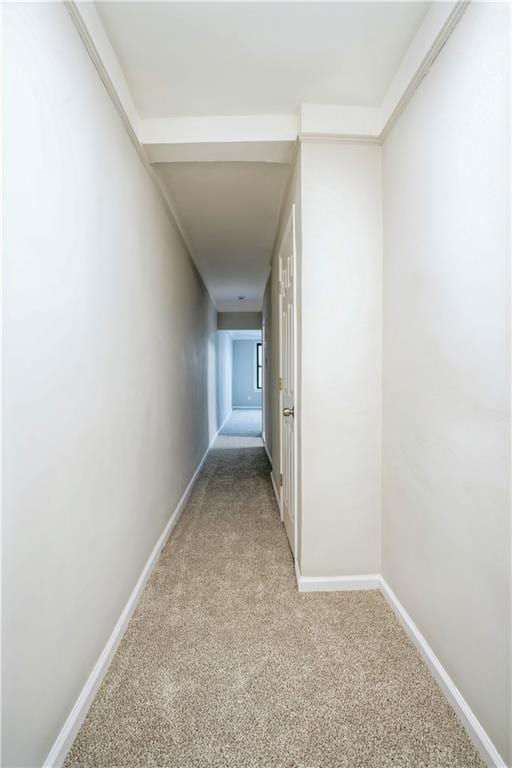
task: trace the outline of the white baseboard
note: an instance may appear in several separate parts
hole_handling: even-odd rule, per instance
[[[378,589],[380,585],[380,577],[376,574],[368,574],[349,576],[323,577],[314,577],[302,576],[296,564],[296,572],[298,591],[303,592],[349,591],[374,590]]]
[[[490,768],[506,768],[506,763],[501,757],[491,740],[457,687],[414,622],[383,577],[380,577],[380,588],[386,600],[426,663],[466,730],[485,763]]]
[[[233,410],[245,410],[243,409],[252,410],[262,410],[262,406],[260,405],[248,405],[246,406],[233,406]]]
[[[270,477],[274,493],[278,507],[280,515],[281,521],[282,519],[282,511],[280,494],[276,485],[273,475],[272,470],[270,473]]]
[[[331,577],[307,577],[300,574],[297,562],[295,568],[299,592],[346,591],[380,589],[388,603],[421,655],[461,721],[488,768],[508,768],[501,757],[491,740],[457,687],[410,616],[383,577],[377,574]],[[156,544],[103,650],[45,761],[43,768],[60,768],[83,722],[125,631],[149,577],[169,536],[176,525],[221,426],[212,440]],[[271,473],[271,480],[278,505],[281,511],[279,495]]]
[[[266,452],[268,458],[271,465],[272,467],[273,461],[272,463],[272,458],[270,454],[264,437],[262,433],[262,439],[264,448]]]
[[[464,727],[483,760],[489,768],[507,768],[506,764],[467,702],[404,607],[400,602],[384,578],[378,574],[331,577],[305,577],[300,574],[297,562],[295,564],[298,592],[329,591],[371,590],[379,589],[429,668]]]
[[[107,671],[143,591],[147,581],[171,533],[178,521],[218,432],[212,440],[194,473],[149,557],[139,578],[109,638],[65,723],[62,728],[44,763],[43,768],[60,768],[63,764],[66,757],[91,705],[97,691]]]
[[[210,448],[212,447],[213,443],[220,433],[226,423],[232,414],[233,408],[230,408],[229,412],[228,413],[220,426],[210,444]]]

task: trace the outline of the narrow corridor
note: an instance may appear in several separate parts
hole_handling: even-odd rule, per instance
[[[262,409],[240,409],[238,410],[233,410],[231,414],[221,430],[222,435],[257,437],[261,437],[262,425]]]
[[[298,594],[292,560],[272,491],[266,454],[259,438],[227,435],[218,436],[181,518],[159,560],[114,659],[65,764],[65,768],[138,767],[143,766],[245,768],[253,767],[354,768],[417,767],[469,768],[483,764],[440,690],[378,592]]]
[[[0,383],[1,677],[0,765],[9,768],[479,768],[512,768],[512,296],[511,271],[512,2],[402,0],[200,2],[123,0],[8,2],[2,3],[2,219]]]

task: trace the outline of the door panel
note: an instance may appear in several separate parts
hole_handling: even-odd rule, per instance
[[[292,551],[295,556],[296,525],[295,516],[295,410],[295,318],[294,295],[294,264],[295,260],[294,227],[294,209],[293,207],[280,251],[281,329],[281,414],[282,476],[282,507],[283,521]]]

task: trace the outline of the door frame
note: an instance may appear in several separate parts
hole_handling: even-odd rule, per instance
[[[263,443],[268,454],[266,438],[266,411],[267,407],[266,398],[266,386],[265,382],[266,378],[266,368],[265,359],[267,351],[266,335],[267,331],[265,319],[265,315],[263,312],[262,317],[261,337],[262,351],[262,391],[261,389],[262,397],[262,425],[261,430]]]
[[[279,318],[279,379],[278,384],[279,400],[279,441],[280,473],[282,473],[283,463],[283,416],[282,391],[281,387],[282,375],[282,292],[281,288],[282,282],[282,249],[289,233],[292,241],[293,296],[293,346],[294,368],[293,372],[294,404],[293,455],[293,473],[294,477],[293,488],[294,551],[294,558],[298,562],[298,520],[297,516],[298,482],[298,426],[300,415],[298,389],[298,370],[297,297],[297,269],[296,246],[296,207],[293,203],[282,235],[278,258]],[[282,485],[279,484],[280,512],[280,520],[284,523],[283,512]]]

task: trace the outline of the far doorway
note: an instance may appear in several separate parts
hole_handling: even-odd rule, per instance
[[[233,436],[261,438],[262,432],[263,396],[264,376],[264,359],[261,330],[235,330],[229,331],[232,341],[232,367],[231,377],[232,409],[230,417],[225,423],[220,434]]]

